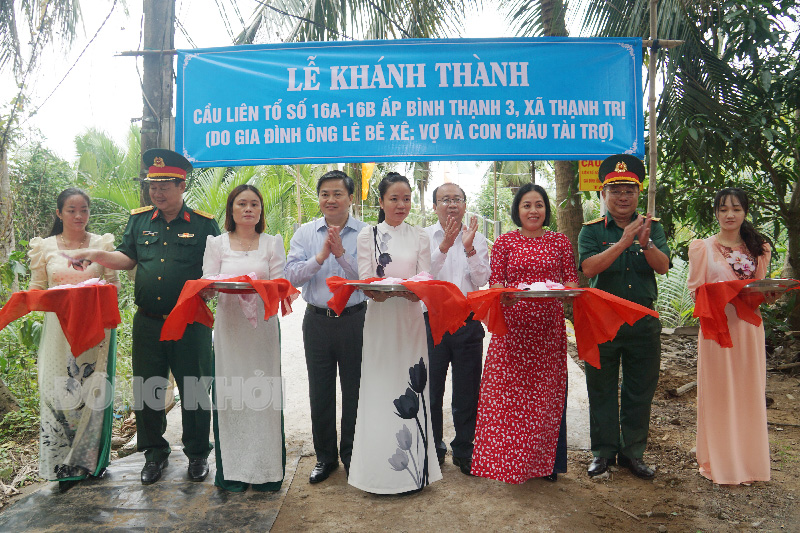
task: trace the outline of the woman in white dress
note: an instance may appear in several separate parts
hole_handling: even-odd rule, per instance
[[[107,330],[101,343],[74,358],[55,313],[47,312],[45,316],[38,354],[38,379],[40,394],[40,477],[50,480],[58,480],[62,491],[88,476],[101,476],[109,463],[116,348],[116,330]],[[57,199],[56,218],[49,237],[34,237],[30,243],[31,279],[29,289],[46,289],[57,285],[74,284],[93,278],[103,278],[120,289],[116,271],[106,269],[97,263],[76,268],[62,255],[88,249],[114,250],[114,237],[110,234],[98,235],[87,232],[90,210],[90,199],[84,191],[73,187],[61,192]],[[99,389],[105,391],[100,405],[95,399],[88,403],[88,394]]]
[[[213,421],[215,440],[216,472],[215,485],[233,492],[245,491],[250,484],[257,491],[279,491],[284,476],[285,450],[283,430],[279,324],[276,314],[264,321],[264,304],[256,294],[242,295],[219,293],[214,331],[215,368]],[[204,277],[223,275],[230,277],[255,273],[258,279],[275,279],[283,276],[285,249],[281,236],[265,234],[265,219],[262,197],[258,189],[250,185],[240,185],[231,192],[227,200],[225,228],[227,232],[207,240],[203,266]]]
[[[422,305],[414,294],[409,292],[389,293],[366,291],[369,301],[365,320],[361,380],[353,452],[348,478],[349,484],[367,492],[379,494],[394,494],[415,492],[441,478],[428,412],[429,392],[427,385],[428,365],[427,344]],[[381,210],[377,227],[365,227],[358,236],[358,262],[360,278],[379,277],[409,278],[430,268],[430,254],[429,239],[424,230],[409,225],[404,222],[411,208],[411,189],[408,179],[396,173],[389,173],[379,184]]]

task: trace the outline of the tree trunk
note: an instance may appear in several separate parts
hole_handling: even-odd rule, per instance
[[[6,145],[0,145],[0,264],[7,262],[16,245],[15,240],[13,213],[13,202],[8,170],[7,153]]]
[[[353,179],[355,187],[354,189],[353,208],[353,213],[356,218],[361,219],[362,187],[362,163],[348,163],[345,172]]]
[[[4,418],[6,414],[12,411],[19,411],[19,406],[16,398],[7,387],[1,377],[0,379],[0,422]]]
[[[566,235],[571,242],[577,261],[577,247],[578,235],[583,225],[583,214],[581,194],[577,186],[577,178],[574,163],[569,161],[555,161],[555,168],[557,219],[558,231]],[[581,286],[587,286],[587,279],[579,272]]]
[[[796,182],[794,186],[794,190],[788,206],[788,210],[786,218],[788,241],[787,265],[784,266],[783,276],[797,280],[800,276],[800,182]],[[788,320],[791,331],[800,331],[800,299],[795,296],[795,301],[799,302],[789,313]],[[792,293],[788,293],[792,297]]]
[[[141,131],[141,153],[153,148],[173,149],[174,139],[172,114],[173,80],[173,54],[144,54],[143,59],[143,115]],[[174,34],[175,4],[174,0],[144,0],[144,15],[143,48],[147,50],[174,50]],[[140,196],[140,205],[148,205],[151,199],[143,181]],[[151,162],[142,162],[140,177],[146,177],[148,167]]]
[[[418,183],[420,203],[420,213],[423,220],[423,226],[426,215],[426,209],[424,196],[429,178],[430,170],[430,164],[429,160],[424,162],[418,162],[413,164],[413,179]]]

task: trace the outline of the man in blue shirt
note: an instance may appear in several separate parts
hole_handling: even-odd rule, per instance
[[[302,295],[307,304],[303,325],[303,338],[308,372],[313,440],[317,462],[310,476],[310,483],[318,483],[325,480],[338,467],[340,455],[347,473],[352,452],[360,383],[363,330],[366,308],[365,297],[361,291],[355,291],[341,315],[337,316],[326,304],[332,295],[326,284],[326,277],[335,276],[358,280],[357,253],[357,235],[366,224],[352,217],[349,212],[354,193],[354,181],[343,172],[336,170],[322,175],[316,185],[322,217],[301,226],[292,238],[284,275],[294,286],[302,288]],[[342,393],[341,443],[337,452],[336,417],[336,384],[337,366]]]

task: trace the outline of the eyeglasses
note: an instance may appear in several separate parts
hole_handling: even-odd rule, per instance
[[[626,197],[631,198],[637,195],[639,191],[629,189],[623,190],[611,188],[606,190],[607,194],[614,197]]]
[[[464,199],[459,197],[454,197],[456,198],[446,198],[442,199],[437,203],[440,203],[446,206],[452,205],[456,205],[456,206],[464,202]]]
[[[374,239],[376,262],[377,266],[376,268],[376,272],[379,277],[385,277],[385,268],[388,264],[392,262],[391,255],[387,252],[380,253],[379,254],[380,250],[377,239],[377,227],[373,227]]]

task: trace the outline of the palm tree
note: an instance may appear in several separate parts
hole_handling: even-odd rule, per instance
[[[70,42],[76,35],[76,26],[80,18],[79,0],[57,0],[41,2],[36,0],[23,0],[16,5],[12,2],[3,2],[0,12],[0,70],[10,69],[20,90],[11,100],[8,114],[0,117],[0,264],[5,263],[15,247],[15,239],[12,215],[12,201],[7,162],[8,152],[12,142],[14,129],[25,103],[25,91],[43,50],[57,37],[64,42]]]
[[[478,4],[480,0],[355,0],[351,2],[336,0],[273,0],[259,5],[250,24],[237,36],[237,44],[279,40],[284,42],[341,40],[356,37],[370,39],[415,38],[436,38],[450,35],[462,25],[466,8]],[[425,216],[424,196],[430,173],[430,161],[413,163],[413,178],[418,184],[422,216]],[[360,172],[356,172],[354,178],[358,178],[355,185],[360,186]]]
[[[76,151],[78,155],[77,167],[79,183],[84,186],[93,198],[100,201],[94,209],[93,217],[97,226],[104,231],[120,234],[127,222],[130,210],[139,207],[139,184],[138,180],[140,155],[140,132],[137,126],[131,125],[128,133],[125,147],[118,146],[106,132],[91,129],[75,138]]]
[[[436,38],[454,34],[463,22],[464,13],[468,7],[479,4],[479,0],[401,0],[397,1],[385,0],[272,0],[259,3],[251,22],[237,37],[236,44],[246,44],[277,41],[288,42],[323,41],[349,39]]]
[[[13,2],[3,2],[0,12],[0,71],[10,67],[19,88],[17,95],[11,100],[8,115],[0,117],[0,264],[5,263],[16,247],[13,218],[13,204],[8,169],[8,152],[12,141],[14,128],[25,102],[24,94],[31,75],[35,70],[41,52],[56,36],[69,43],[74,37],[80,11],[78,0],[57,0],[41,2],[34,0],[23,0],[17,5]],[[0,377],[0,412],[15,408],[16,402],[8,392],[4,382]]]
[[[274,234],[281,233],[286,246],[294,232],[294,223],[298,220],[297,205],[297,185],[299,181],[301,223],[318,216],[318,206],[316,194],[316,180],[325,168],[318,165],[274,165],[251,167],[223,167],[200,169],[194,171],[186,195],[186,202],[190,206],[213,214],[222,228],[224,224],[226,203],[229,193],[236,187],[243,184],[249,184],[258,188],[263,195],[267,232]]]
[[[508,10],[511,20],[519,35],[530,36],[567,36],[566,17],[568,2],[560,0],[502,0],[502,5]],[[557,224],[559,231],[567,235],[576,251],[578,237],[583,221],[583,209],[581,205],[581,195],[578,189],[576,162],[559,160],[554,163],[556,188]]]
[[[733,183],[741,184],[756,192],[764,214],[787,230],[788,252],[786,275],[795,278],[800,270],[800,100],[800,69],[797,59],[800,48],[800,34],[796,31],[800,10],[796,1],[725,3],[716,1],[662,0],[658,6],[657,35],[663,39],[680,39],[686,43],[659,58],[665,84],[658,105],[659,152],[664,155],[659,169],[672,186],[660,187],[659,194],[667,214],[707,227],[711,226],[712,215],[707,205],[715,190]],[[585,12],[582,31],[601,36],[647,36],[650,17],[650,0],[579,0],[579,11]],[[796,306],[789,320],[794,330],[800,330],[800,306]],[[671,212],[669,206],[681,205],[681,212]]]

